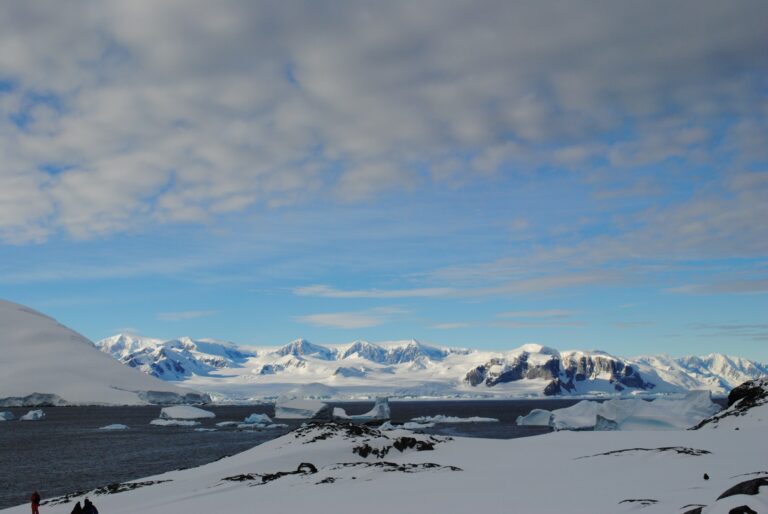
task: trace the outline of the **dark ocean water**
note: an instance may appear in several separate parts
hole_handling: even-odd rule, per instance
[[[164,427],[149,425],[150,421],[158,417],[160,407],[61,407],[44,409],[46,420],[31,422],[12,421],[0,423],[0,509],[26,502],[32,491],[36,489],[46,498],[148,476],[172,470],[200,465],[237,453],[284,434],[302,422],[290,422],[291,428],[259,431],[241,431],[231,428],[223,428],[213,432],[196,432],[193,427]],[[477,416],[498,418],[498,423],[439,424],[426,432],[447,435],[494,438],[515,438],[541,434],[550,431],[545,427],[517,427],[514,422],[517,416],[527,414],[533,408],[555,409],[572,405],[575,400],[515,400],[511,401],[419,401],[391,403],[393,423],[401,423],[419,416],[445,415],[462,417]],[[242,419],[252,413],[265,413],[273,417],[274,409],[270,406],[222,406],[205,408],[216,413],[216,419],[202,420],[202,427],[214,427],[217,422]],[[363,413],[371,408],[371,402],[337,404],[350,414]],[[129,425],[129,430],[107,431],[98,428],[115,423]],[[10,408],[17,418],[31,409]]]

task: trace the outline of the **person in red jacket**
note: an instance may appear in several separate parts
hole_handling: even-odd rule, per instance
[[[34,491],[30,498],[32,513],[33,514],[39,514],[39,506],[41,501],[41,497],[38,491]]]

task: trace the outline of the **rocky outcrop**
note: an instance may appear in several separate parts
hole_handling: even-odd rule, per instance
[[[749,425],[751,414],[761,411],[765,412],[768,407],[768,376],[748,381],[738,386],[731,391],[728,397],[728,407],[722,411],[702,421],[691,429],[696,430],[704,427],[713,428],[723,425],[738,429],[740,424]]]
[[[543,379],[550,380],[543,390],[545,395],[551,396],[578,391],[578,383],[602,379],[613,385],[614,390],[619,391],[629,388],[648,390],[656,387],[653,383],[646,381],[634,367],[621,360],[606,354],[600,353],[569,352],[562,355],[555,350],[537,345],[527,345],[525,350],[512,357],[502,358],[492,358],[480,365],[474,367],[466,373],[464,381],[474,388],[482,384],[488,387],[493,387],[497,385],[527,379]]]

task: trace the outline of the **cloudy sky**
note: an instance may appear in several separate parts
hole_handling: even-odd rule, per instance
[[[562,348],[598,348],[619,354],[727,352],[768,361],[768,3],[762,0],[631,1],[294,1],[11,1],[0,3],[0,296],[40,309],[95,340],[123,330],[160,337],[217,337],[245,344],[279,344],[300,336],[320,343],[411,338],[459,346],[507,348],[534,341]]]

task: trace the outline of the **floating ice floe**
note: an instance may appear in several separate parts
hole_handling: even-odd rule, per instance
[[[0,412],[0,421],[9,421],[15,419],[15,417],[12,412],[7,411],[3,411],[5,412]]]
[[[199,432],[212,432],[217,430],[214,428],[207,428],[201,427],[199,428],[195,428],[194,431]]]
[[[348,415],[344,409],[338,407],[333,409],[333,418],[339,420],[343,420],[355,422],[368,422],[389,420],[391,416],[389,403],[387,397],[377,397],[373,408],[368,413],[357,415]]]
[[[400,425],[393,424],[388,421],[377,427],[381,431],[389,431],[402,429],[409,430],[417,430],[434,427],[434,423],[426,423],[406,422]]]
[[[126,425],[122,424],[109,424],[111,425],[104,426],[99,429],[100,430],[106,430],[110,431],[115,430],[124,430],[130,428]]]
[[[690,428],[720,410],[720,406],[712,402],[710,391],[693,391],[680,398],[658,398],[652,401],[637,399],[614,399],[601,403],[585,400],[567,408],[550,411],[535,409],[526,416],[517,417],[517,425],[540,426],[549,426],[557,430],[670,430]]]
[[[241,424],[241,422],[235,421],[225,421],[216,423],[216,427],[221,427],[236,426]]]
[[[149,422],[151,425],[162,426],[193,426],[200,425],[200,422],[193,420],[169,419],[155,419]]]
[[[215,413],[191,406],[182,405],[178,406],[166,407],[161,410],[160,417],[162,419],[186,420],[195,419],[214,418],[216,417]]]
[[[19,419],[25,421],[43,420],[46,416],[42,410],[30,410],[28,413],[20,417]]]
[[[272,423],[268,424],[250,423],[242,423],[237,425],[237,429],[254,430],[273,429],[282,428],[286,428],[289,426],[285,424],[278,424]]]
[[[438,415],[434,416],[423,416],[414,418],[410,421],[417,423],[432,423],[436,424],[443,423],[468,423],[491,422],[498,422],[499,420],[495,418],[474,416],[465,418],[452,416]]]
[[[313,400],[283,397],[279,397],[275,405],[275,417],[279,419],[330,419],[331,413],[330,407],[324,402],[317,400]]]

